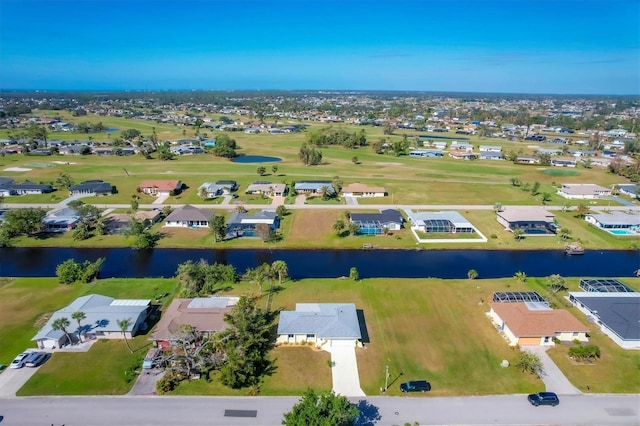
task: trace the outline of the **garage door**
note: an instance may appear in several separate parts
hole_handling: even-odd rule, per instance
[[[520,346],[527,345],[540,345],[541,338],[537,337],[528,337],[526,338],[519,338],[518,342]]]
[[[355,348],[355,344],[354,340],[332,340],[331,345],[333,347],[346,347]]]

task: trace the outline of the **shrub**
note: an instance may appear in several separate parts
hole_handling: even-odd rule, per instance
[[[537,355],[526,351],[521,351],[516,357],[513,363],[514,366],[523,372],[527,372],[533,374],[538,374],[542,369],[542,363]]]
[[[595,345],[582,345],[576,346],[570,348],[568,353],[570,357],[576,360],[584,360],[589,359],[600,358],[601,353],[599,347]]]
[[[163,394],[167,393],[176,389],[179,384],[183,379],[177,374],[169,370],[161,379],[159,379],[156,385],[156,389],[158,393]]]
[[[498,237],[495,233],[493,234],[492,235],[491,233],[490,238],[495,239],[499,238]]]

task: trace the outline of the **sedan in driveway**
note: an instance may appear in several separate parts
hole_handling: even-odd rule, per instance
[[[24,365],[31,368],[36,367],[43,363],[46,359],[47,357],[47,353],[43,352],[32,352],[32,353],[28,355],[26,359],[24,361]]]
[[[546,405],[556,406],[559,404],[559,400],[558,396],[554,393],[550,392],[541,392],[537,393],[528,395],[528,400],[531,404],[535,406]]]
[[[25,358],[30,354],[26,353],[22,353],[15,357],[13,361],[11,362],[10,367],[16,369],[21,368],[24,366],[24,362]]]

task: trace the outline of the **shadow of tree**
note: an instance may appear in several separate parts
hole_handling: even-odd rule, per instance
[[[356,420],[355,425],[360,426],[370,426],[381,420],[381,416],[378,408],[370,403],[366,400],[360,400],[356,405],[360,413],[358,418]]]

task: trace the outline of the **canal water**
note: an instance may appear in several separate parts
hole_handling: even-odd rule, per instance
[[[243,249],[156,249],[145,251],[137,251],[127,248],[0,248],[0,277],[19,277],[55,276],[56,266],[70,258],[80,261],[88,260],[93,261],[100,257],[106,258],[100,277],[173,277],[178,265],[188,260],[198,261],[203,258],[210,263],[216,262],[233,265],[239,273],[264,263],[282,260],[287,263],[290,275],[293,279],[312,278],[326,278],[348,276],[351,267],[356,267],[361,278],[382,277],[414,278],[429,277],[448,279],[466,278],[468,270],[475,269],[478,273],[478,278],[491,278],[510,277],[520,270],[530,276],[547,276],[555,273],[564,276],[616,277],[635,276],[635,271],[640,269],[640,251],[607,251],[591,250],[580,256],[569,256],[558,250],[513,251],[463,250],[273,250]]]

